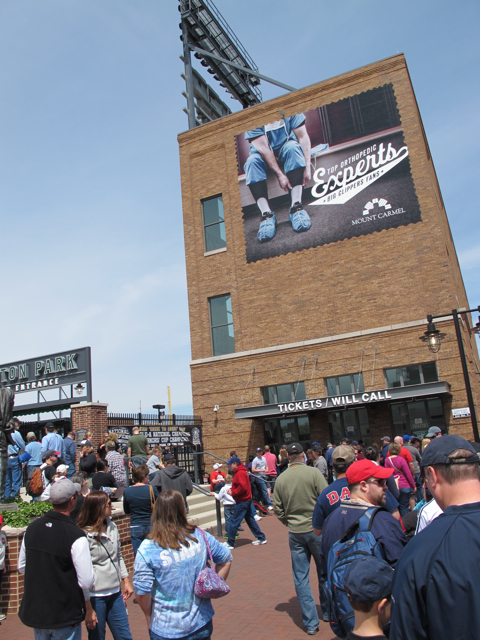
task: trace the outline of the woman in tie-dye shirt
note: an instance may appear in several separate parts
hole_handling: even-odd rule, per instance
[[[208,554],[204,539],[196,527],[188,522],[183,498],[179,492],[171,490],[159,493],[152,516],[152,527],[148,538],[141,543],[135,559],[133,583],[137,599],[146,617],[151,640],[206,640],[210,638],[213,630],[212,619],[214,611],[210,600],[197,598],[194,593],[194,585],[201,570],[205,568]],[[217,572],[225,580],[229,573],[232,557],[230,551],[209,534],[205,533],[209,544]]]

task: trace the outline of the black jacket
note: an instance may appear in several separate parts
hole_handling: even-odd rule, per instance
[[[24,593],[18,615],[25,626],[42,629],[60,629],[81,623],[85,618],[85,603],[82,589],[78,585],[77,575],[71,556],[71,549],[74,542],[86,534],[76,526],[69,516],[51,510],[44,516],[31,523],[25,533],[24,541],[26,556]]]
[[[83,471],[87,473],[88,477],[92,477],[96,470],[97,457],[95,453],[91,452],[86,456],[81,456],[79,460],[79,470]]]
[[[186,497],[192,493],[193,489],[192,480],[186,471],[175,465],[168,465],[165,469],[159,470],[151,482],[151,485],[157,487],[159,492],[169,490],[171,489],[180,492],[186,502]]]

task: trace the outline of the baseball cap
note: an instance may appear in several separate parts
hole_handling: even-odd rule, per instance
[[[222,467],[222,464],[220,463],[216,463],[213,465],[213,469],[216,470]]]
[[[315,444],[312,446],[312,450],[316,453],[321,453],[323,450],[320,444]]]
[[[87,439],[80,441],[80,446],[92,446],[91,441],[90,441]]]
[[[332,455],[332,459],[333,463],[347,464],[351,464],[355,461],[356,457],[355,451],[351,446],[347,445],[338,445],[334,450]]]
[[[407,434],[406,433],[403,437],[403,441],[406,442],[411,440],[412,438],[412,436]]]
[[[441,434],[441,429],[436,426],[432,426],[429,430],[425,436],[425,438],[433,438],[437,436],[439,434]]]
[[[174,461],[175,459],[175,458],[174,454],[170,453],[167,453],[164,457],[164,461],[167,462]]]
[[[390,442],[390,437],[386,436],[384,437],[383,438],[382,436],[381,441],[385,441]]]
[[[301,453],[304,451],[302,446],[298,443],[292,443],[287,447],[287,451],[288,455],[293,455]]]
[[[385,479],[391,476],[394,470],[385,468],[368,459],[364,459],[353,463],[346,471],[346,476],[348,484],[351,485],[356,484],[371,477],[381,479]]]
[[[42,459],[45,460],[48,458],[52,456],[56,456],[59,457],[61,452],[50,449],[49,449],[42,454]]]
[[[423,454],[421,462],[421,467],[425,467],[438,464],[456,464],[479,463],[480,459],[472,444],[461,437],[456,435],[447,435],[440,438],[435,438],[426,448]],[[452,459],[448,457],[451,453],[458,449],[465,449],[473,453],[467,458],[456,458]]]
[[[28,432],[26,438],[27,436],[27,439],[32,437],[35,438],[36,438],[36,436],[34,432]]]
[[[261,447],[257,447],[256,450],[257,453],[260,452],[264,451],[263,450]]]
[[[236,456],[234,456],[230,458],[228,462],[229,465],[234,463],[239,464],[241,464],[241,459]]]
[[[386,562],[375,557],[369,556],[353,561],[345,574],[344,585],[350,591],[352,600],[362,604],[367,604],[375,602],[387,597],[391,594],[394,571],[392,567]]]
[[[353,440],[352,443],[352,445],[358,445],[358,441],[357,440]]]
[[[57,466],[56,470],[58,474],[62,474],[67,472],[68,470],[68,466],[64,464],[61,464]]]
[[[51,486],[50,495],[50,501],[54,504],[61,504],[66,502],[80,491],[81,491],[81,487],[79,483],[72,483],[69,479],[64,478],[57,481]]]

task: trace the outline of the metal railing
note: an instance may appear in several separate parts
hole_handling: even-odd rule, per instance
[[[216,513],[217,525],[217,536],[222,538],[223,534],[222,517],[221,512],[220,501],[215,498]],[[196,482],[193,482],[193,487],[198,491],[204,495],[210,496],[210,492],[205,489]]]
[[[194,482],[199,484],[199,465],[197,456],[203,455],[208,455],[221,461],[227,464],[227,461],[220,457],[208,451],[203,451],[199,452],[190,452],[194,459]]]

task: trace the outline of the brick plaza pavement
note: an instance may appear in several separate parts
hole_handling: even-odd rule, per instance
[[[254,538],[245,523],[233,553],[233,563],[228,582],[232,592],[224,598],[213,602],[215,611],[213,640],[259,640],[266,638],[297,640],[306,640],[307,636],[302,623],[300,608],[296,596],[293,582],[287,530],[273,515],[258,522],[268,541],[266,545],[255,547],[250,544]],[[7,640],[24,640],[33,639],[33,631],[23,626],[16,615],[9,615],[0,627],[0,638]],[[145,619],[139,607],[130,598],[128,605],[130,624],[134,640],[149,640]],[[327,623],[320,622],[320,632],[313,637],[317,640],[332,640],[335,636]],[[318,605],[319,599],[315,568],[312,560],[311,573],[311,587]],[[88,636],[84,627],[82,637],[86,640]],[[111,634],[107,629],[107,639],[112,640]]]

